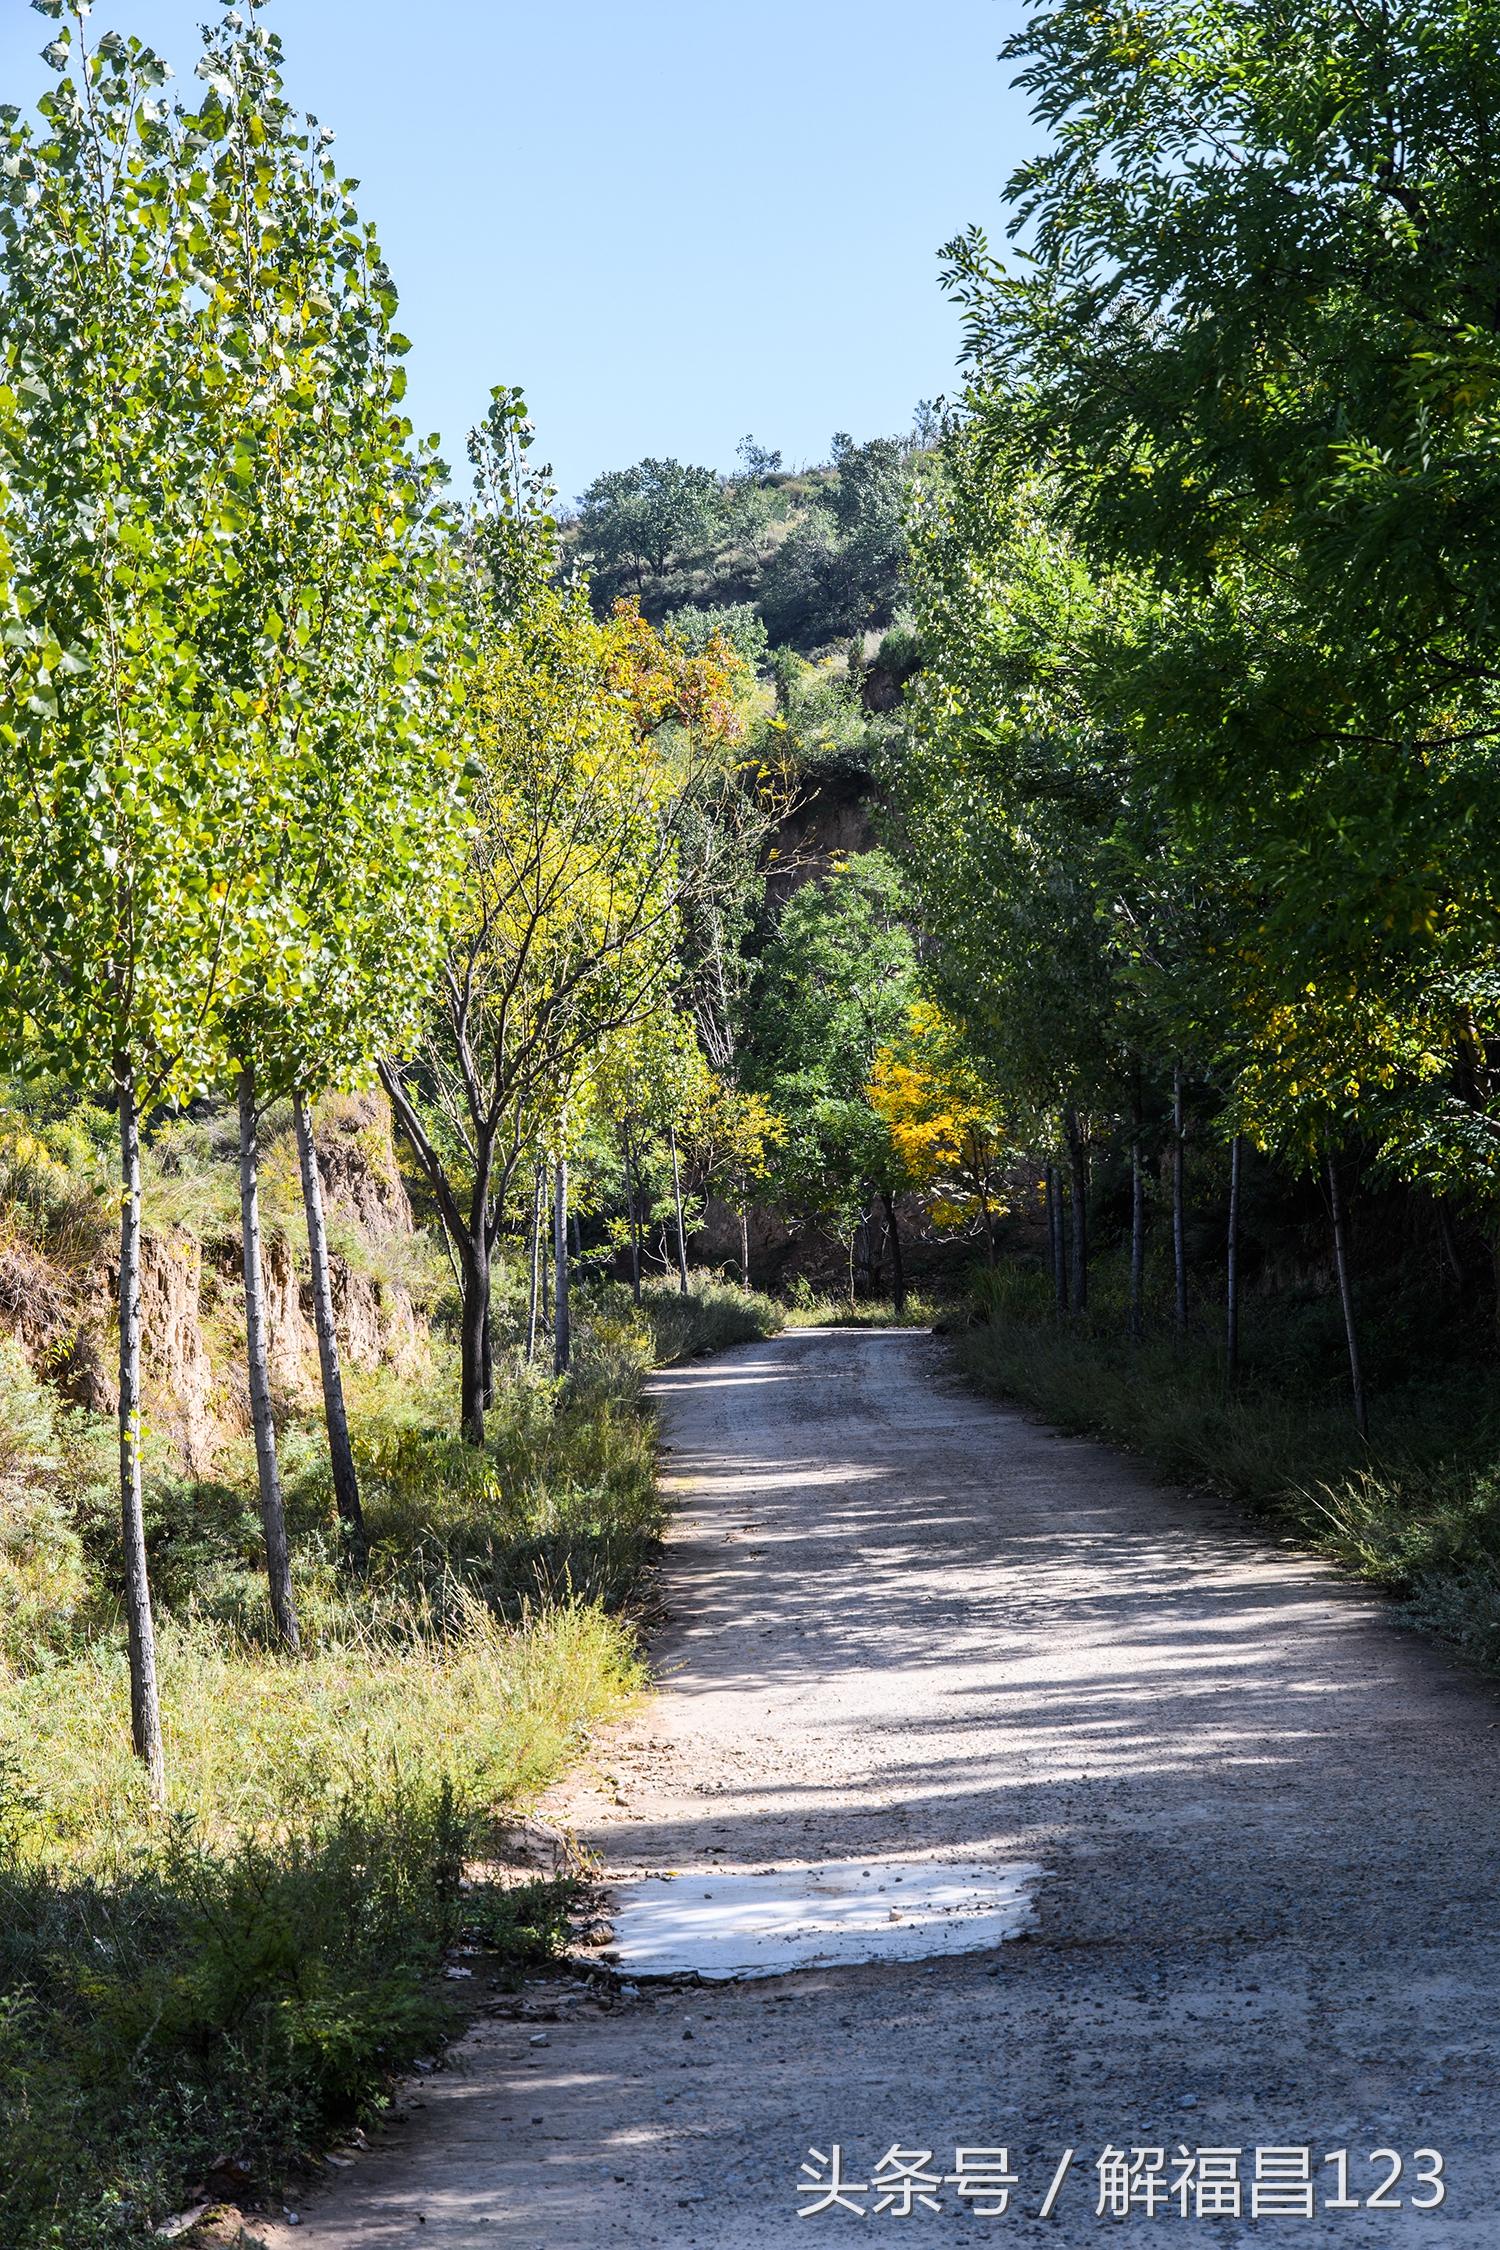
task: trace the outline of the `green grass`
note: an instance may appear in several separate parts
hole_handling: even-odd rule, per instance
[[[1133,1346],[1125,1337],[1118,1276],[1102,1267],[1087,1321],[1058,1323],[1042,1276],[1013,1266],[979,1279],[971,1325],[957,1329],[952,1346],[959,1366],[978,1387],[1024,1403],[1056,1426],[1124,1444],[1172,1481],[1217,1492],[1290,1530],[1305,1545],[1400,1599],[1409,1617],[1488,1669],[1500,1670],[1500,1405],[1491,1369],[1458,1355],[1419,1360],[1371,1327],[1368,1356],[1380,1375],[1374,1391],[1371,1443],[1361,1440],[1350,1416],[1337,1305],[1316,1297],[1246,1308],[1243,1376],[1230,1393],[1219,1351],[1199,1337],[1180,1347],[1160,1332]]]
[[[555,1941],[568,1890],[555,1884],[506,1893],[465,1886],[462,1868],[477,1839],[470,1815],[451,1795],[410,1782],[370,1804],[347,1805],[320,1827],[289,1824],[268,1840],[244,1838],[230,1851],[206,1851],[185,1831],[104,1876],[63,1881],[10,1851],[0,1863],[0,1957],[7,1997],[0,2023],[0,2104],[5,2128],[0,2220],[10,2250],[119,2250],[151,2239],[151,2222],[210,2186],[215,2174],[275,2186],[302,2153],[378,2106],[392,2070],[435,2051],[456,2020],[438,1971],[451,1947],[497,1945],[514,1966],[544,1954]]]
[[[293,1422],[281,1442],[306,1653],[289,1661],[270,1643],[248,1443],[225,1452],[212,1483],[186,1481],[158,1452],[148,1484],[148,1535],[158,1608],[169,1797],[166,1818],[152,1816],[130,1751],[108,1427],[58,1403],[11,1349],[0,1372],[0,2240],[7,2250],[127,2250],[225,2170],[270,2192],[301,2155],[379,2106],[394,2075],[441,2041],[463,1990],[439,1974],[455,1945],[487,1948],[486,1969],[509,1974],[556,1943],[566,1896],[557,1887],[510,1887],[496,1830],[572,1761],[593,1727],[642,1685],[634,1616],[663,1522],[642,1380],[652,1364],[772,1333],[781,1316],[769,1301],[715,1282],[687,1297],[653,1286],[639,1312],[619,1289],[581,1305],[576,1369],[563,1384],[505,1355],[482,1453],[454,1438],[449,1376],[355,1378],[349,1387],[373,1552],[362,1580],[343,1570],[325,1453],[314,1427]]]
[[[863,1328],[902,1326],[929,1328],[937,1324],[949,1308],[917,1291],[910,1294],[899,1317],[891,1300],[857,1300],[852,1306],[847,1296],[836,1294],[816,1294],[805,1283],[801,1289],[794,1288],[788,1299],[787,1318],[797,1326],[839,1326]]]

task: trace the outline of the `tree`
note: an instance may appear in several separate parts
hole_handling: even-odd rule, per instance
[[[336,1501],[355,1558],[363,1555],[364,1533],[338,1362],[325,1231],[308,1102],[317,1092],[371,1075],[378,1055],[406,1031],[433,969],[456,826],[456,759],[439,734],[449,590],[434,457],[412,447],[390,274],[326,152],[331,136],[298,118],[282,97],[279,43],[258,28],[235,18],[210,40],[200,67],[222,153],[215,171],[214,285],[244,335],[249,388],[237,436],[231,484],[242,561],[204,657],[266,782],[257,814],[268,896],[248,941],[250,993],[232,1007],[225,1036],[239,1067],[244,1268],[251,1397],[274,1615],[287,1644],[297,1639],[266,1359],[259,1246],[257,1124],[268,1100],[293,1097],[312,1262],[313,1297]]]
[[[764,448],[752,435],[747,434],[740,442],[736,451],[748,478],[757,481],[765,480],[779,473],[782,467],[783,457],[781,451]]]
[[[622,605],[602,624],[593,617],[584,582],[558,583],[556,539],[545,486],[525,464],[531,434],[519,395],[502,391],[472,448],[485,502],[470,525],[470,595],[474,656],[464,723],[476,763],[469,852],[437,992],[423,1035],[381,1069],[396,1112],[452,1240],[463,1280],[463,1427],[473,1442],[481,1439],[490,1367],[490,1268],[521,1157],[548,1139],[590,1057],[652,1007],[672,976],[680,889],[676,812],[738,726],[733,669],[716,657],[692,657],[656,635],[633,607]]]
[[[761,607],[773,639],[810,647],[842,639],[891,620],[903,581],[908,470],[908,449],[898,440],[878,437],[858,446],[842,431],[833,440],[834,479],[782,542],[767,568]]]
[[[629,579],[643,595],[648,573],[662,580],[674,563],[700,551],[712,537],[721,508],[721,481],[712,470],[684,465],[672,459],[647,458],[627,469],[602,473],[580,498],[578,521],[584,548],[606,591],[615,591]]]
[[[884,1121],[907,1186],[925,1198],[933,1224],[941,1230],[979,1231],[989,1261],[994,1262],[994,1222],[1005,1213],[1001,1171],[1007,1142],[997,1103],[956,1029],[929,1001],[916,1001],[901,1036],[876,1054],[868,1089],[871,1105]]]
[[[1159,630],[1137,651],[1128,693],[1140,773],[1182,836],[1213,826],[1229,838],[1249,932],[1223,988],[1261,1029],[1243,1043],[1262,1098],[1275,1077],[1292,1105],[1273,1116],[1262,1100],[1257,1136],[1305,1145],[1301,1118],[1351,1096],[1380,1119],[1377,1158],[1392,1169],[1485,1196],[1493,1172],[1494,886],[1500,815],[1494,754],[1500,655],[1491,600],[1497,158],[1487,124],[1500,80],[1493,5],[1456,11],[1418,0],[1351,19],[1304,0],[1278,12],[1171,7],[1154,13],[1149,37],[1121,36],[1117,16],[1063,0],[1010,43],[1054,141],[1010,182],[1015,228],[1028,231],[1028,265],[1007,274],[977,233],[952,246],[950,277],[965,305],[978,445],[1013,479],[1045,469],[1057,518],[1094,570],[1138,568],[1154,581]]]
[[[140,1487],[140,1117],[155,1104],[220,1079],[226,1061],[218,1029],[243,976],[243,941],[265,902],[265,868],[255,816],[264,788],[234,700],[203,656],[235,598],[237,514],[233,476],[249,387],[236,308],[211,285],[204,200],[215,165],[229,155],[224,109],[211,98],[200,117],[171,114],[159,97],[167,69],[149,49],[111,33],[87,49],[80,3],[46,53],[60,76],[32,128],[8,111],[0,192],[0,600],[4,700],[0,734],[0,1021],[12,1053],[113,1088],[121,1141],[120,1372],[121,1500],[134,1745],[159,1799],[165,1777]]]
[[[891,1194],[900,1182],[900,1169],[886,1122],[868,1096],[876,1057],[904,1031],[915,994],[916,957],[897,868],[887,855],[877,850],[838,864],[824,883],[803,885],[788,901],[763,955],[756,987],[752,1070],[754,1085],[782,1121],[774,1159],[776,1183],[787,1200],[828,1223],[851,1244],[877,1196]]]
[[[1151,804],[1135,805],[1122,789],[1126,745],[1095,647],[1119,614],[1122,632],[1134,632],[1144,598],[1134,584],[1094,577],[1050,518],[1046,487],[998,473],[963,426],[945,439],[941,477],[930,481],[915,523],[911,572],[926,663],[911,695],[912,725],[895,789],[908,870],[928,944],[927,979],[934,998],[984,1064],[1014,1130],[1046,1172],[1059,1310],[1087,1308],[1090,1120],[1114,1112],[1141,1056],[1153,1053],[1157,1029],[1148,1008],[1128,991],[1125,971],[1144,930],[1154,940],[1158,918],[1136,845],[1154,835]],[[1071,1219],[1071,1276],[1064,1262],[1065,1215]]]

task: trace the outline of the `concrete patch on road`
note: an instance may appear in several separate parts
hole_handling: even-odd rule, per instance
[[[1020,1933],[1032,1919],[1031,1889],[1045,1871],[1035,1864],[849,1862],[782,1867],[754,1873],[708,1871],[650,1877],[616,1886],[612,1894],[613,1943],[606,1956],[619,1970],[635,1976],[698,1975],[710,1981],[766,1977],[797,1970],[889,1960],[911,1961],[987,1949]]]

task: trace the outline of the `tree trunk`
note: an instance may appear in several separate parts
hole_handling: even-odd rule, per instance
[[[1132,1168],[1131,1191],[1131,1232],[1128,1328],[1132,1340],[1140,1342],[1143,1332],[1144,1306],[1145,1211],[1145,1180],[1139,1131],[1132,1140],[1131,1159]]]
[[[1086,1312],[1088,1287],[1087,1150],[1077,1110],[1070,1106],[1066,1114],[1066,1121],[1071,1179],[1071,1198],[1073,1211],[1072,1260],[1073,1309],[1079,1316]]]
[[[529,1256],[529,1298],[526,1354],[528,1365],[534,1362],[537,1340],[542,1257],[542,1228],[544,1205],[544,1170],[538,1164],[534,1169],[533,1196]]]
[[[299,1090],[293,1103],[310,1254],[314,1311],[335,1501],[353,1563],[362,1570],[368,1558],[368,1544],[349,1432],[334,1318],[323,1196],[311,1116],[305,1096]]]
[[[554,1247],[555,1278],[554,1291],[554,1364],[557,1375],[566,1373],[570,1364],[571,1346],[569,1291],[568,1168],[565,1156],[557,1159],[555,1175]]]
[[[633,1302],[638,1306],[642,1303],[642,1271],[639,1176],[634,1157],[632,1138],[627,1127],[622,1135],[626,1176]]]
[[[870,1297],[873,1287],[874,1267],[869,1204],[863,1205],[851,1242],[851,1308],[855,1302],[858,1279],[862,1277],[866,1297]]]
[[[1348,1257],[1347,1233],[1343,1197],[1336,1163],[1331,1152],[1327,1159],[1327,1177],[1336,1269],[1345,1328],[1351,1380],[1351,1398],[1356,1426],[1362,1438],[1368,1439],[1368,1418],[1359,1349]]]
[[[1183,1077],[1180,1064],[1174,1065],[1172,1179],[1173,1239],[1175,1292],[1174,1321],[1179,1336],[1185,1335],[1188,1325],[1188,1300],[1185,1231],[1185,1150]]]
[[[1232,1387],[1237,1375],[1239,1358],[1240,1266],[1240,1216],[1243,1136],[1237,1133],[1232,1137],[1227,1245],[1226,1296],[1226,1366],[1228,1381]]]
[[[903,1253],[894,1199],[890,1193],[883,1191],[882,1198],[887,1219],[892,1255],[893,1293],[893,1312],[898,1320],[903,1318],[906,1310],[906,1292]]]
[[[464,1281],[461,1334],[461,1430],[466,1441],[475,1448],[483,1447],[485,1438],[487,1336],[489,1327],[489,1252],[481,1230],[480,1239],[468,1238],[460,1245]]]
[[[741,1262],[742,1281],[747,1289],[751,1286],[749,1232],[749,1213],[748,1202],[744,1199],[746,1191],[742,1185],[742,1198],[739,1216],[740,1220]]]
[[[141,1182],[139,1128],[133,1068],[123,1056],[114,1063],[120,1130],[122,1181],[119,1298],[120,1370],[119,1409],[120,1482],[133,1748],[146,1767],[152,1806],[160,1810],[165,1801],[165,1774],[152,1611],[144,1531],[141,1460]]]
[[[289,1547],[279,1475],[269,1381],[258,1185],[258,1139],[254,1073],[246,1067],[239,1077],[240,1180],[248,1374],[271,1607],[277,1634],[286,1649],[295,1652],[301,1645],[291,1579]]]
[[[1061,1192],[1061,1175],[1059,1166],[1054,1160],[1046,1166],[1046,1195],[1049,1218],[1049,1232],[1056,1315],[1061,1318],[1068,1313],[1068,1287],[1065,1231]]]
[[[681,1294],[689,1294],[689,1273],[678,1145],[674,1125],[669,1130],[676,1226],[677,1258]]]

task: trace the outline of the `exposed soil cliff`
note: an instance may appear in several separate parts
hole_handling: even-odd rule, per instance
[[[149,1420],[193,1474],[206,1474],[223,1439],[250,1426],[244,1368],[241,1243],[211,1208],[197,1224],[152,1219],[148,1194],[142,1265],[143,1355]],[[407,1277],[414,1231],[412,1213],[395,1158],[388,1113],[378,1096],[328,1102],[317,1113],[316,1140],[329,1220],[334,1317],[345,1362],[356,1371],[410,1363],[421,1351],[427,1330]],[[68,1260],[14,1228],[0,1227],[0,1331],[18,1339],[32,1368],[78,1405],[111,1415],[117,1406],[117,1268],[107,1259],[108,1230],[98,1229],[94,1256]],[[284,1406],[309,1405],[317,1395],[318,1367],[305,1238],[294,1202],[272,1196],[264,1240],[271,1382]]]

